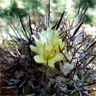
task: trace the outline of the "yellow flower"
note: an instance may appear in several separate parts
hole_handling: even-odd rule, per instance
[[[64,57],[62,53],[60,53],[61,49],[62,51],[65,46],[65,44],[66,43],[62,42],[62,40],[59,35],[59,32],[58,31],[54,31],[54,32],[50,29],[46,30],[48,31],[43,31],[41,34],[39,31],[38,35],[39,33],[39,39],[37,39],[35,35],[32,36],[34,39],[36,43],[36,47],[32,45],[30,45],[30,47],[33,51],[34,52],[36,53],[36,56],[34,56],[34,60],[38,63],[42,63],[46,65],[48,61],[48,66],[52,67],[53,69],[54,67],[54,63],[58,62],[59,61],[63,60]]]

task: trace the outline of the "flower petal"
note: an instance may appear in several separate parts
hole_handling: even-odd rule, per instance
[[[38,54],[42,56],[43,56],[44,49],[44,45],[38,42],[37,45]]]
[[[54,56],[55,62],[63,60],[64,57],[62,53],[56,53],[56,54],[55,58]]]
[[[54,61],[54,59],[50,59],[49,61],[48,59],[48,66],[54,68],[55,59]]]
[[[50,27],[49,29],[47,29],[46,33],[45,31],[46,35],[46,36],[49,40],[48,41],[52,39],[53,37],[53,32]]]
[[[54,64],[55,62],[63,60],[64,57],[62,53],[57,53],[55,57],[49,60],[48,61],[48,66],[54,68]]]
[[[34,56],[34,60],[38,63],[45,63],[46,65],[46,62],[43,58],[43,57],[39,55],[35,55],[37,56]]]
[[[47,42],[45,35],[44,37],[39,31],[38,33],[40,37],[39,41],[40,40],[39,42],[43,44],[46,42]]]
[[[37,47],[35,47],[32,45],[30,45],[30,49],[31,48],[33,52],[38,53]]]
[[[38,42],[38,40],[35,35],[32,35],[33,39],[34,37],[35,42]]]
[[[65,42],[61,42],[63,41],[60,39],[60,43],[59,43],[61,51],[64,47],[65,45]]]
[[[53,39],[60,39],[59,33],[60,32],[56,31],[55,32]]]

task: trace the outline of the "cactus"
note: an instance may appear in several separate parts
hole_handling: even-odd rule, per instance
[[[64,12],[62,14],[59,21],[53,26],[48,26],[52,24],[50,24],[50,20],[46,19],[46,25],[43,21],[43,20],[38,13],[38,15],[40,18],[40,24],[39,21],[37,26],[36,24],[36,28],[32,28],[31,25],[31,20],[29,16],[29,31],[27,28],[24,24],[20,15],[19,13],[19,15],[21,23],[24,33],[21,34],[15,26],[12,20],[11,21],[11,26],[13,30],[16,34],[15,36],[8,33],[9,37],[10,36],[11,40],[9,40],[5,39],[6,43],[5,48],[6,49],[0,48],[3,52],[0,61],[6,66],[1,66],[0,71],[1,69],[1,82],[0,80],[1,88],[1,95],[9,95],[16,96],[21,95],[21,96],[25,95],[32,96],[90,96],[92,95],[88,92],[91,91],[95,91],[89,86],[96,84],[96,70],[92,70],[95,66],[89,66],[89,64],[93,61],[96,56],[96,55],[93,50],[96,46],[96,43],[95,38],[91,40],[88,37],[85,33],[84,30],[80,29],[80,28],[83,23],[82,19],[87,9],[87,8],[84,10],[80,8],[79,9],[76,20],[75,21],[70,23],[67,18],[63,20]],[[87,42],[90,40],[90,44]],[[41,22],[42,24],[44,26],[41,26]]]

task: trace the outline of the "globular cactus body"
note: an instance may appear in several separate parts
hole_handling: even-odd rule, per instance
[[[43,24],[43,28],[38,24],[35,29],[31,28],[31,21],[29,16],[29,29],[31,30],[26,29],[25,25],[23,23],[21,16],[20,17],[21,24],[24,31],[24,36],[21,35],[18,31],[14,25],[12,21],[11,22],[11,27],[15,29],[17,34],[18,35],[14,36],[9,33],[10,38],[12,39],[10,40],[5,39],[8,44],[7,46],[6,44],[6,49],[1,49],[7,54],[1,57],[4,58],[0,60],[0,61],[6,65],[7,66],[3,67],[1,65],[1,95],[21,95],[23,96],[31,94],[31,96],[70,96],[89,96],[91,95],[87,92],[90,90],[92,91],[91,87],[89,90],[89,86],[96,84],[96,71],[92,69],[94,66],[89,67],[88,65],[93,61],[96,55],[93,51],[96,45],[96,41],[94,39],[90,41],[89,45],[87,44],[89,39],[88,38],[84,32],[84,30],[79,30],[81,26],[83,23],[82,19],[87,9],[83,12],[79,9],[78,13],[77,18],[74,23],[71,23],[66,19],[63,20],[64,11],[62,14],[60,19],[53,27],[47,28],[48,26],[46,28],[46,24],[42,23]],[[47,23],[50,25],[50,22]],[[42,22],[42,18],[41,21],[39,22]]]

